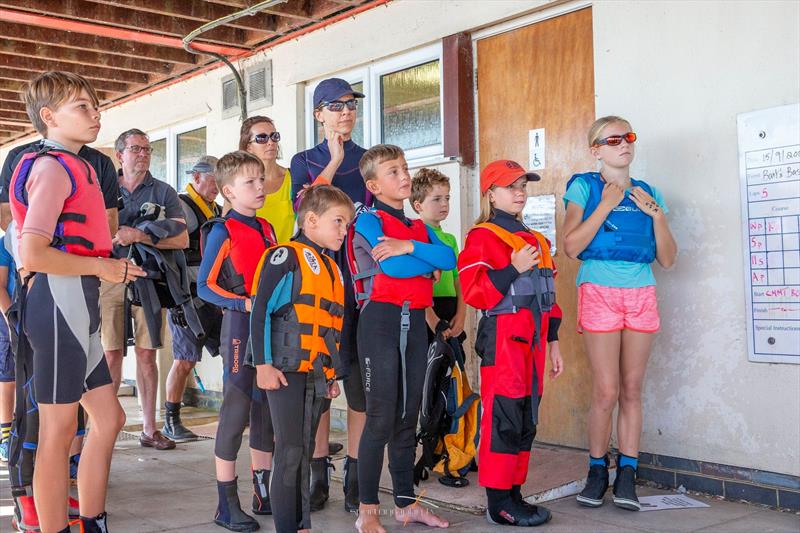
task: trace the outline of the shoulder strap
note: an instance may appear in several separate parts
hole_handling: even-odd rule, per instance
[[[516,251],[521,249],[528,244],[525,240],[518,236],[493,223],[485,222],[476,225],[473,229],[478,228],[483,228],[493,232],[500,239]]]

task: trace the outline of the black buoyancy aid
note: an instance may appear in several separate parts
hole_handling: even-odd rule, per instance
[[[249,296],[255,279],[256,270],[265,251],[270,247],[275,245],[277,241],[273,228],[267,221],[259,217],[255,218],[259,225],[258,229],[229,215],[222,218],[213,218],[204,223],[201,229],[201,252],[214,224],[220,223],[224,225],[230,238],[230,247],[229,252],[223,263],[217,279],[217,284],[224,289],[239,296]]]
[[[78,255],[94,257],[110,257],[112,249],[112,242],[102,194],[94,169],[84,160],[71,152],[46,146],[38,151],[25,154],[19,161],[12,175],[9,194],[10,206],[19,236],[23,227],[28,207],[28,200],[26,187],[34,162],[40,157],[47,156],[55,158],[67,172],[72,185],[72,192],[65,201],[55,229],[51,245],[65,252]]]
[[[292,241],[277,247],[291,248],[296,255],[298,268],[293,281],[291,303],[284,315],[271,317],[271,346],[274,366],[284,372],[313,373],[317,395],[324,396],[327,390],[326,384],[335,378],[340,371],[339,348],[344,310],[344,288],[342,274],[332,257],[319,253],[312,247],[297,241]],[[262,268],[269,268],[264,259],[269,255],[269,249],[263,256],[254,277],[256,285]],[[253,292],[258,290],[254,285]]]
[[[184,251],[186,258],[187,265],[191,267],[199,266],[201,262],[201,228],[209,219],[220,217],[221,213],[221,208],[215,201],[209,209],[205,210],[200,206],[198,202],[205,202],[196,192],[193,194],[189,192],[187,186],[187,191],[178,194],[179,197],[193,213],[197,221],[197,226],[193,231],[189,233],[189,246]]]
[[[537,232],[531,231],[539,246],[540,263],[516,278],[502,300],[485,314],[489,316],[514,313],[523,308],[535,308],[539,312],[547,312],[551,310],[555,303],[554,267],[548,243],[545,237]],[[491,231],[515,251],[519,250],[529,244],[525,239],[495,224],[489,223],[482,223],[474,227],[483,228]]]

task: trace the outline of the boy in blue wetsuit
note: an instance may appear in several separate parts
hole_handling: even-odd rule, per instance
[[[438,271],[453,269],[456,264],[455,253],[419,220],[407,220],[403,211],[404,200],[411,194],[411,180],[402,149],[392,145],[378,145],[367,151],[361,161],[360,168],[368,189],[375,198],[375,208],[358,216],[349,246],[358,300],[361,306],[357,338],[366,399],[367,422],[359,446],[359,479],[360,505],[356,528],[361,532],[383,532],[379,517],[378,487],[387,443],[394,492],[395,518],[401,522],[417,522],[436,527],[447,527],[448,523],[414,502],[413,479],[416,441],[415,436],[427,360],[427,341],[425,309],[432,305],[433,278],[438,276]]]
[[[341,272],[333,259],[324,254],[324,250],[338,250],[342,245],[354,213],[353,203],[345,193],[329,184],[310,188],[301,201],[297,218],[301,233],[295,240],[267,251],[262,259],[256,276],[251,324],[253,353],[259,387],[266,389],[276,438],[274,468],[271,490],[271,501],[276,532],[291,533],[310,530],[310,512],[309,467],[317,429],[326,399],[338,396],[339,390],[336,380],[339,363],[339,344],[344,306],[344,289]]]
[[[242,511],[238,497],[235,464],[244,431],[249,419],[251,459],[254,488],[252,511],[257,514],[271,514],[268,491],[273,447],[273,436],[265,392],[257,388],[255,370],[245,359],[250,330],[251,288],[257,266],[265,250],[276,243],[273,228],[266,220],[256,217],[256,211],[264,202],[264,167],[260,160],[248,152],[238,151],[223,156],[217,163],[216,177],[219,190],[232,207],[223,219],[213,219],[204,225],[203,253],[198,276],[198,297],[223,309],[220,344],[224,367],[224,390],[215,445],[216,469],[219,500],[214,523],[233,531],[257,531],[260,526],[254,518]]]

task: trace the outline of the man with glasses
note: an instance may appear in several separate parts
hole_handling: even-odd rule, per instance
[[[180,442],[198,439],[197,435],[183,425],[180,416],[181,403],[188,377],[202,357],[202,352],[204,345],[213,356],[219,355],[220,331],[222,316],[221,310],[197,297],[197,280],[201,258],[201,227],[207,220],[221,216],[221,206],[215,202],[218,192],[215,177],[217,158],[206,155],[201,157],[191,169],[185,172],[192,176],[184,192],[178,193],[189,237],[189,244],[184,253],[189,270],[190,288],[195,308],[206,334],[198,339],[189,327],[180,327],[171,315],[169,325],[173,341],[173,352],[174,360],[166,381],[165,420],[163,434],[169,439]],[[176,311],[168,310],[170,315]]]
[[[122,133],[115,142],[116,157],[121,166],[118,176],[119,194],[118,228],[114,236],[114,257],[128,257],[132,244],[140,243],[164,250],[183,250],[189,245],[184,216],[177,193],[169,184],[153,177],[149,171],[152,149],[147,135],[139,129],[131,129]],[[158,372],[156,364],[156,349],[160,347],[160,343],[154,343],[146,325],[147,319],[143,307],[131,306],[135,335],[136,371],[137,390],[143,415],[143,430],[139,438],[140,446],[164,450],[174,448],[176,443],[155,429],[156,396],[158,385]],[[122,362],[127,342],[125,331],[125,285],[102,282],[100,291],[102,324],[101,339],[115,387],[119,388],[122,372]],[[156,226],[144,230],[134,227],[141,216],[143,205],[147,211],[160,211],[165,213],[160,225],[167,228],[164,232],[156,231]],[[160,324],[164,323],[162,310]]]
[[[359,169],[359,162],[366,151],[350,138],[356,123],[358,100],[365,95],[354,90],[347,81],[337,78],[330,78],[318,83],[313,95],[314,118],[323,125],[325,137],[317,146],[295,155],[291,161],[292,197],[297,199],[305,188],[319,184],[331,184],[343,190],[358,207],[371,205],[372,200]],[[339,251],[332,254],[344,277],[345,293],[345,307],[340,346],[340,355],[345,373],[342,377],[348,407],[347,422],[348,443],[344,471],[345,510],[355,513],[359,508],[358,474],[358,446],[366,419],[366,400],[356,347],[356,333],[358,316],[344,247]],[[312,511],[322,509],[329,496],[329,449],[330,413],[328,405],[319,425],[311,467],[311,486],[310,505]]]

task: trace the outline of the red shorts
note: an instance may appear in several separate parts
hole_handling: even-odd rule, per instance
[[[648,286],[636,288],[626,288],[608,287],[585,282],[578,287],[578,332],[604,333],[618,331],[626,329],[648,333],[653,333],[659,330],[660,324],[655,286]]]

